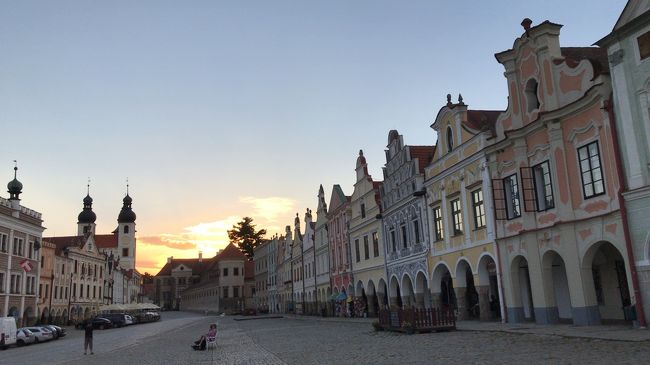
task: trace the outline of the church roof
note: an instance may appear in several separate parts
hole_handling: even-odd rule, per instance
[[[117,234],[105,234],[101,235],[95,235],[94,237],[95,241],[95,245],[99,248],[114,248],[118,247],[118,238]]]

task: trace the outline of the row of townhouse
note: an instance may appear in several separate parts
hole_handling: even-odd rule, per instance
[[[14,167],[14,178],[8,185],[9,199],[0,198],[0,317],[13,316],[19,325],[32,324],[36,322],[64,324],[81,320],[99,312],[101,306],[116,303],[131,303],[141,300],[140,274],[135,270],[135,214],[131,208],[132,198],[127,194],[123,201],[123,206],[118,216],[118,228],[110,235],[95,235],[96,214],[92,211],[92,199],[88,194],[84,200],[84,207],[78,218],[78,235],[65,237],[42,237],[44,229],[41,214],[20,205],[20,195],[24,186],[17,179],[17,167]]]
[[[560,47],[560,25],[546,21],[534,26],[528,18],[522,22],[524,32],[509,49],[494,56],[504,68],[509,91],[507,110],[470,110],[460,95],[455,103],[449,95],[431,125],[437,137],[436,146],[409,146],[395,129],[389,132],[382,183],[369,176],[363,151],[357,156],[354,193],[347,197],[338,184],[333,187],[328,207],[322,185],[318,194],[317,220],[313,223],[310,209],[305,215],[304,235],[297,215],[294,226],[257,248],[254,258],[257,266],[258,308],[272,312],[347,315],[376,315],[379,308],[454,308],[459,319],[504,320],[515,322],[597,324],[609,321],[638,321],[643,326],[648,313],[642,303],[650,301],[650,108],[650,1],[629,1],[611,34],[597,43],[602,47]]]

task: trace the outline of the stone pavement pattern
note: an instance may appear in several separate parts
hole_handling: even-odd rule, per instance
[[[650,357],[650,341],[630,342],[561,337],[552,335],[524,334],[482,331],[458,331],[415,335],[411,336],[387,332],[374,332],[368,322],[340,321],[323,321],[316,318],[293,318],[235,321],[229,317],[204,317],[193,314],[172,312],[163,314],[163,321],[155,323],[95,332],[95,355],[82,356],[83,332],[72,330],[68,337],[48,343],[0,351],[0,364],[42,363],[53,364],[135,364],[140,365],[157,364],[249,364],[253,365],[300,364],[464,364],[648,364]],[[205,333],[212,322],[218,322],[218,348],[213,351],[195,351],[189,346],[201,333]]]

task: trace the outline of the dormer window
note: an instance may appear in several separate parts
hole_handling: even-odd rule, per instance
[[[448,126],[447,129],[447,151],[450,152],[452,151],[453,147],[453,134],[452,130],[450,126]]]
[[[532,78],[526,83],[525,92],[527,103],[527,110],[529,113],[536,109],[538,109],[540,104],[538,97],[538,83],[536,79]]]

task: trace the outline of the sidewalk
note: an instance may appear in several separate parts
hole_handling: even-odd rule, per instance
[[[568,324],[540,325],[533,323],[521,323],[517,324],[496,322],[466,321],[459,321],[457,324],[457,331],[464,331],[501,332],[507,333],[557,336],[571,338],[582,338],[615,341],[637,342],[650,341],[650,330],[644,329],[635,329],[631,326],[619,325],[577,326]],[[370,325],[376,318],[351,318],[307,316],[291,314],[277,314],[286,318],[298,320],[306,320],[332,322],[359,323]]]

